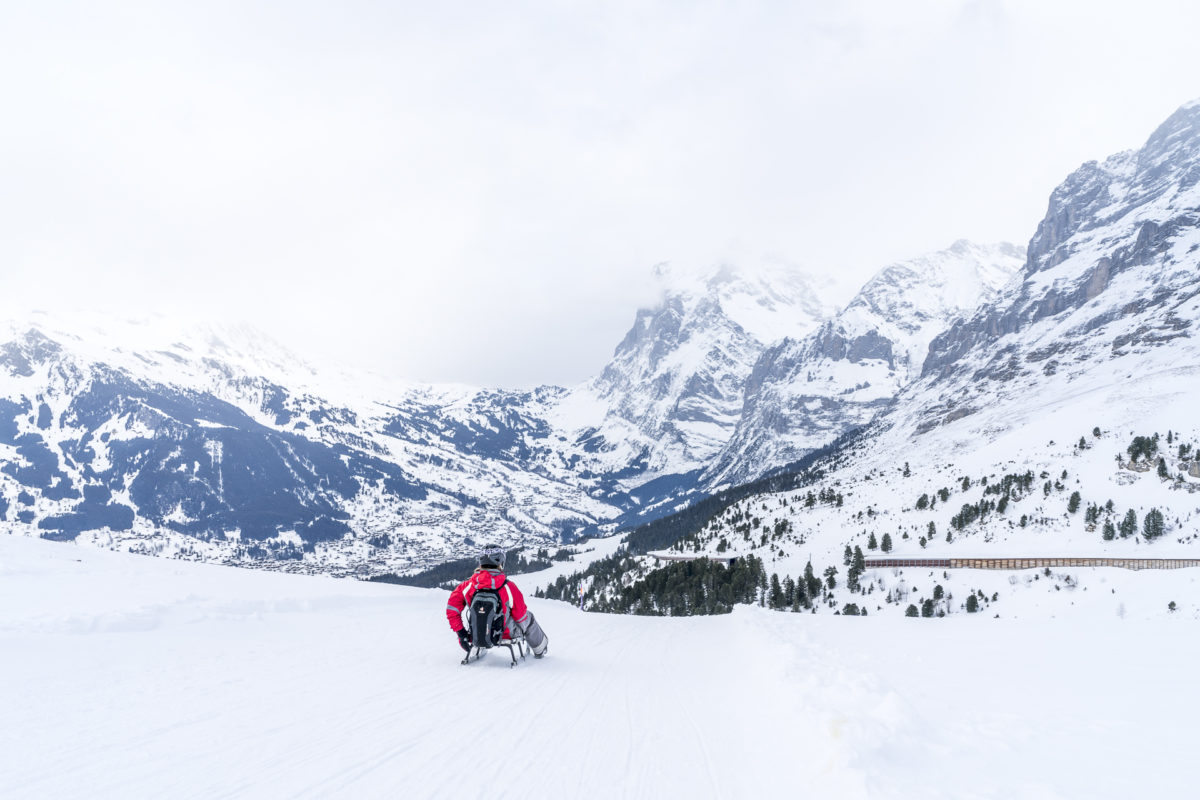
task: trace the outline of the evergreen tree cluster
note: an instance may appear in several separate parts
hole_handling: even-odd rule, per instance
[[[796,580],[787,575],[782,579],[774,572],[768,577],[761,559],[749,554],[730,565],[718,560],[698,559],[671,563],[647,572],[636,580],[607,593],[585,592],[585,608],[593,611],[655,616],[686,616],[730,613],[735,605],[756,603],[775,610],[798,612],[809,608],[823,596],[824,584],[814,573],[811,563],[807,565],[803,576]],[[578,591],[578,583],[561,577],[542,597],[573,601]],[[625,575],[634,569],[634,562],[627,558],[623,566]],[[608,580],[601,585],[614,586],[621,582]],[[825,570],[827,576],[837,568]]]
[[[951,518],[950,523],[955,529],[960,531],[972,523],[985,520],[987,514],[997,509],[997,502],[985,497],[976,503],[963,505],[958,513]]]
[[[1102,540],[1111,541],[1117,538],[1129,538],[1139,533],[1139,521],[1137,511],[1129,508],[1119,522],[1114,524],[1112,517],[1114,506],[1110,499],[1103,507],[1090,504],[1085,514],[1085,522],[1092,526],[1098,525],[1101,513],[1105,515],[1102,531]],[[1151,508],[1140,523],[1140,529],[1143,536],[1147,541],[1152,541],[1164,535],[1166,531],[1166,522],[1164,514],[1158,508]]]
[[[1007,497],[1013,500],[1019,500],[1031,491],[1035,477],[1031,470],[1024,473],[1005,474],[999,481],[991,482],[985,486],[984,495],[991,494]]]
[[[773,576],[771,592],[763,592],[767,580],[761,559],[751,556],[738,559],[731,567],[722,562],[700,559],[672,563],[651,571],[634,584],[621,587],[612,598],[600,598],[591,610],[604,612],[662,616],[683,616],[730,613],[735,605],[758,602],[761,597],[773,595],[772,600],[781,603],[786,595],[777,576]]]
[[[448,561],[412,575],[400,575],[389,573],[370,577],[369,581],[412,586],[424,588],[434,588],[455,585],[471,576],[477,564],[477,557],[472,557]],[[551,556],[547,549],[539,549],[532,558],[525,558],[517,548],[506,553],[505,572],[512,574],[541,570],[552,566]],[[571,557],[568,551],[560,549],[554,556],[555,560],[566,560]]]
[[[1152,437],[1140,436],[1136,436],[1128,447],[1126,451],[1129,455],[1131,461],[1136,462],[1140,459],[1148,460],[1157,454],[1159,437],[1156,432]]]

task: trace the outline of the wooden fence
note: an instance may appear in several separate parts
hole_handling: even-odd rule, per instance
[[[927,567],[949,569],[957,568],[1014,570],[1052,567],[1111,567],[1137,570],[1146,569],[1175,569],[1193,567],[1200,567],[1200,559],[1053,557],[1032,557],[1028,558],[948,558],[932,559],[910,558],[868,558],[863,561],[867,569],[884,568]]]

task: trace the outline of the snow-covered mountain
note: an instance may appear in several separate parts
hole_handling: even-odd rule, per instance
[[[592,419],[579,436],[595,456],[592,469],[623,472],[634,484],[661,474],[684,473],[704,467],[727,441],[740,415],[746,379],[762,352],[773,342],[786,336],[800,336],[814,329],[835,310],[826,296],[828,289],[792,267],[768,262],[746,269],[723,265],[703,276],[678,275],[664,265],[656,270],[665,296],[655,307],[639,310],[635,322],[598,377],[575,390],[566,405],[577,419],[579,407],[592,409]]]
[[[1059,372],[1077,376],[1117,360],[1142,373],[1166,344],[1187,345],[1196,316],[1191,311],[1200,280],[1200,101],[1182,107],[1152,134],[1143,148],[1084,164],[1052,193],[1046,216],[1031,239],[1021,281],[1010,285],[1003,298],[934,339],[922,370],[928,387],[934,379],[944,388],[950,384],[962,392],[944,404],[929,404],[922,424],[929,426],[971,413],[985,401],[1023,395],[1027,386]]]
[[[119,321],[98,316],[57,319],[36,314],[9,328],[0,349],[0,526],[139,551],[303,570],[380,572],[414,568],[452,557],[482,538],[536,546],[555,545],[582,531],[599,531],[621,519],[646,519],[684,504],[700,490],[699,475],[727,445],[747,411],[747,386],[762,386],[751,374],[775,341],[808,341],[832,312],[828,289],[787,266],[769,263],[738,270],[727,265],[695,277],[659,269],[662,300],[639,314],[599,376],[573,389],[553,387],[514,391],[427,385],[315,369],[251,329],[212,325],[190,326],[159,318]],[[880,321],[916,336],[939,319],[918,304],[885,303],[881,289],[859,295]],[[922,280],[938,281],[938,270],[913,271],[904,285],[915,294]],[[835,426],[801,433],[815,447],[841,431]],[[885,320],[889,313],[907,315],[916,322]],[[858,299],[843,314],[857,313]]]
[[[794,593],[808,564],[819,578],[804,601],[826,611],[869,608],[870,613],[903,614],[919,607],[941,616],[975,608],[1007,616],[1049,590],[1057,600],[1041,612],[1052,615],[1105,598],[1108,613],[1124,617],[1127,606],[1126,581],[1092,568],[1017,570],[868,569],[849,580],[848,552],[908,558],[1046,557],[1197,558],[1200,552],[1200,431],[1195,412],[1200,376],[1200,341],[1193,332],[1200,315],[1200,102],[1182,107],[1152,134],[1142,149],[1083,165],[1051,194],[1048,212],[1031,240],[1024,266],[996,297],[933,338],[919,377],[901,389],[894,402],[840,449],[819,461],[801,489],[745,496],[696,526],[675,548],[684,552],[757,555]],[[644,557],[618,568],[610,564],[586,576],[590,602],[602,604],[630,595],[658,565]],[[1156,613],[1167,616],[1188,601],[1186,597],[1163,598]],[[1158,585],[1178,585],[1156,574]]]
[[[865,424],[891,403],[901,389],[919,375],[931,340],[961,315],[990,302],[1020,268],[1024,254],[1019,247],[1009,244],[981,245],[959,240],[947,249],[885,267],[869,281],[840,313],[803,338],[786,338],[764,351],[746,382],[744,404],[734,433],[705,476],[710,484],[744,482],[820,448],[852,428]]]
[[[424,385],[314,369],[252,329],[214,325],[183,325],[164,318],[116,320],[98,315],[57,319],[37,313],[4,329],[0,354],[0,527],[140,551],[304,570],[404,570],[452,557],[485,537],[510,544],[553,545],[606,522],[652,496],[629,494],[650,479],[692,470],[721,439],[720,425],[731,426],[742,380],[773,330],[796,331],[816,323],[822,308],[804,278],[789,278],[781,269],[761,268],[746,278],[727,268],[702,280],[662,274],[665,296],[658,309],[642,313],[602,377],[573,390],[552,387],[515,391]],[[647,326],[655,331],[652,340],[638,334]]]
[[[1192,387],[1200,363],[1191,329],[1200,312],[1200,105],[1190,104],[1171,117],[1140,150],[1083,166],[1056,190],[1022,267],[1016,247],[965,244],[881,270],[840,313],[832,316],[826,290],[788,268],[722,269],[692,280],[664,273],[666,289],[658,306],[641,311],[607,367],[583,386],[518,392],[457,386],[424,386],[315,370],[247,330],[31,317],[10,329],[0,345],[0,525],[9,530],[164,554],[308,570],[379,572],[410,569],[452,557],[484,537],[512,544],[554,545],[648,507],[664,514],[697,490],[758,476],[867,423],[872,457],[928,465],[1005,440],[1009,449],[990,449],[994,472],[1029,451],[1023,435],[1070,398],[1104,396],[1106,405],[1082,407],[1102,429],[1157,417],[1151,412]],[[1187,431],[1186,420],[1166,419],[1160,427]]]
[[[327,571],[401,569],[450,557],[481,536],[511,542],[554,544],[572,530],[611,517],[619,508],[591,495],[588,480],[564,481],[551,470],[527,468],[529,442],[547,437],[544,424],[521,415],[522,408],[556,392],[494,393],[486,414],[455,413],[479,396],[476,389],[389,384],[360,376],[321,376],[258,335],[245,330],[181,329],[161,320],[98,324],[33,318],[17,328],[0,350],[0,523],[9,529],[33,530],[49,538],[77,538],[144,552]]]

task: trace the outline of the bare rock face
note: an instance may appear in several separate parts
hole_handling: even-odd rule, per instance
[[[1052,192],[1046,215],[1031,240],[1020,280],[1009,286],[997,302],[952,325],[932,341],[922,369],[922,384],[967,404],[994,401],[996,394],[1034,386],[1039,378],[1065,377],[1068,381],[1105,361],[1147,354],[1152,349],[1192,336],[1195,318],[1189,306],[1200,290],[1200,103],[1192,102],[1175,112],[1150,137],[1141,149],[1083,165]],[[951,420],[945,403],[926,402],[917,429],[928,430]]]
[[[657,306],[639,311],[634,324],[600,375],[576,392],[592,396],[605,412],[584,435],[593,451],[583,455],[595,471],[620,470],[628,481],[655,474],[688,472],[705,466],[727,441],[740,417],[747,379],[763,351],[780,336],[806,334],[834,313],[812,280],[794,270],[778,265],[759,265],[746,270],[724,266],[704,276],[684,278],[664,273],[665,295]],[[629,470],[630,461],[636,461],[637,469]],[[611,464],[605,454],[617,457]]]
[[[1070,336],[1078,340],[1117,320],[1161,309],[1151,329],[1182,330],[1181,321],[1171,318],[1165,307],[1189,281],[1189,254],[1196,245],[1191,239],[1200,222],[1200,104],[1189,104],[1175,113],[1154,132],[1141,150],[1114,155],[1103,162],[1087,162],[1052,192],[1047,213],[1030,242],[1022,282],[993,305],[952,326],[932,342],[922,370],[924,375],[948,375],[966,353],[985,348],[1054,316],[1087,308]],[[1141,271],[1142,292],[1106,293],[1125,274]],[[1059,349],[1068,349],[1064,340]]]

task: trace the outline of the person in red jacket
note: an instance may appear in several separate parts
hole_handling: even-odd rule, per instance
[[[451,593],[446,609],[446,614],[450,627],[457,635],[462,648],[469,654],[472,647],[472,636],[462,618],[464,610],[470,607],[473,596],[480,590],[494,590],[499,596],[503,611],[503,640],[512,640],[515,634],[523,636],[536,658],[544,657],[548,648],[548,641],[540,625],[528,609],[524,598],[518,587],[506,577],[503,571],[506,552],[503,548],[493,545],[485,545],[478,558],[478,565],[471,577],[457,586]]]

